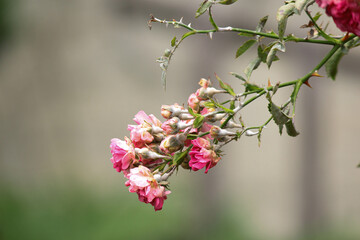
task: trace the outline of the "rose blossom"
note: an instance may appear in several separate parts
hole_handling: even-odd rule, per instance
[[[149,169],[145,167],[140,165],[140,166],[136,168],[132,168],[127,176],[128,180],[125,185],[129,187],[129,191],[137,193],[140,201],[145,203],[149,203],[154,206],[155,211],[161,210],[164,202],[167,198],[167,195],[171,193],[170,191],[165,191],[164,187],[159,185],[158,183]]]
[[[113,138],[111,141],[110,147],[112,156],[111,161],[113,163],[113,167],[119,172],[124,171],[122,172],[127,173],[125,172],[129,167],[130,165],[132,160],[135,160],[135,151],[133,146],[129,138],[125,137],[125,141],[123,141],[117,138]]]
[[[152,114],[148,115],[143,111],[139,111],[135,116],[134,121],[139,125],[128,125],[128,129],[130,132],[130,137],[135,147],[141,148],[142,147],[154,141],[154,134],[158,134],[162,132],[161,125],[162,124],[160,120],[159,120],[153,115]]]
[[[193,145],[193,146],[189,154],[191,158],[189,162],[189,166],[193,169],[191,170],[197,171],[202,168],[206,167],[205,172],[206,173],[207,173],[209,169],[215,166],[220,159],[220,158],[212,148],[212,146],[210,142],[204,138],[198,138],[196,139],[191,141]]]
[[[360,36],[360,0],[316,0],[319,6],[326,9],[327,15],[332,17],[335,23],[340,30],[353,33]]]
[[[188,103],[189,107],[193,109],[195,113],[199,112],[200,108],[200,104],[199,106],[200,101],[197,97],[196,94],[192,93],[189,97],[188,99]]]

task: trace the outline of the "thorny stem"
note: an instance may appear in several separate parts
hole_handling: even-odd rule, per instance
[[[194,28],[193,29],[189,23],[189,25],[183,24],[182,20],[178,21],[174,20],[170,21],[165,20],[161,20],[152,16],[149,22],[153,22],[164,23],[167,25],[171,24],[173,25],[182,27],[188,30],[193,34],[208,34],[216,32],[234,32],[250,34],[255,36],[257,35],[269,38],[277,39],[281,39],[280,38],[276,33],[268,33],[245,29],[239,28],[235,28],[230,26],[226,27],[219,27],[213,29],[203,30],[198,30]],[[332,41],[324,40],[312,39],[304,38],[300,38],[293,36],[283,37],[284,41],[302,42],[320,44],[333,45],[337,44]],[[212,19],[212,15],[210,13],[210,19]],[[215,26],[217,26],[216,23]]]
[[[297,84],[300,85],[296,92],[294,92],[294,98],[296,99],[299,90],[301,86],[304,82],[308,81],[311,76],[323,66],[325,65],[325,64],[333,55],[339,48],[347,42],[355,37],[357,35],[353,35],[350,37],[345,41],[340,44],[335,45],[321,61],[307,74],[301,78],[295,80],[280,84],[277,88],[281,88]],[[274,86],[269,86],[269,87],[257,90],[252,93],[256,93],[258,94],[254,96],[242,104],[242,108],[243,108],[267,92],[273,90]],[[236,113],[235,111],[233,114],[229,114],[227,118],[220,127],[224,128],[228,122],[229,121],[233,118]]]

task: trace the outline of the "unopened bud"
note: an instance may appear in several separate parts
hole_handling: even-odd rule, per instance
[[[200,100],[206,100],[213,97],[215,94],[220,93],[224,93],[227,91],[223,90],[219,90],[215,88],[211,87],[206,87],[208,88],[202,87],[201,88],[197,90],[196,95]]]
[[[231,121],[228,121],[225,127],[226,128],[239,128],[243,127],[241,125],[234,122],[235,121],[229,120]],[[222,125],[226,120],[226,118],[223,118],[220,122]]]
[[[202,87],[206,88],[210,86],[211,86],[211,81],[209,79],[201,78],[199,82],[199,85]]]
[[[155,159],[164,158],[168,158],[167,156],[161,155],[155,152],[151,151],[147,148],[135,148],[135,152],[140,155],[143,159]]]
[[[180,121],[181,120],[177,117],[173,117],[162,124],[162,128],[166,133],[167,134],[172,134],[176,133],[180,130],[178,124]]]
[[[180,134],[168,136],[161,142],[160,147],[161,151],[162,151],[165,153],[172,153],[177,151],[181,149],[184,145],[186,138],[186,134],[180,133]]]
[[[177,104],[173,104],[175,105],[162,105],[161,110],[161,114],[164,118],[168,119],[172,117],[177,117],[181,114],[187,111],[183,109],[183,107]]]
[[[259,131],[254,132],[250,130],[246,130],[245,135],[248,136],[254,136],[259,134]]]
[[[167,57],[169,57],[171,53],[171,50],[170,49],[166,49],[164,52],[164,56]]]
[[[221,127],[216,126],[212,126],[212,128],[210,130],[210,135],[215,138],[218,138],[226,136],[234,136],[237,134],[224,129],[219,128]]]

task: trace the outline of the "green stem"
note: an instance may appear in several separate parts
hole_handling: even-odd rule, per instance
[[[277,88],[281,88],[297,84],[299,84],[299,90],[301,85],[309,79],[315,71],[319,70],[332,56],[341,46],[342,45],[335,45],[323,59],[307,74],[301,78],[295,80],[280,84]],[[272,91],[274,87],[272,86],[269,87],[257,90],[258,91],[256,96],[254,96],[242,104],[242,108],[243,108],[264,94],[269,91]],[[225,127],[227,123],[235,114],[229,114],[227,118],[220,127],[223,128]],[[298,91],[294,95],[295,99],[296,99]],[[345,45],[345,42],[341,43]],[[349,38],[347,41],[351,40]]]
[[[280,38],[277,34],[273,33],[267,33],[251,30],[239,28],[227,27],[218,27],[215,23],[212,17],[211,12],[209,12],[210,20],[210,21],[214,27],[214,29],[202,30],[198,30],[189,26],[185,24],[180,21],[170,21],[162,20],[155,18],[154,17],[152,21],[161,23],[170,24],[177,26],[180,26],[190,31],[194,34],[208,34],[216,32],[234,32],[250,34],[255,36],[257,35],[269,38],[276,39],[280,39]],[[293,36],[289,36],[282,38],[286,41],[301,42],[309,43],[322,44],[329,45],[333,45],[337,44],[333,41],[325,40],[312,39],[300,38]]]

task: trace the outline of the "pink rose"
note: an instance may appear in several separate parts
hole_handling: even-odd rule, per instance
[[[152,114],[148,115],[143,111],[139,111],[135,116],[134,121],[139,125],[128,125],[128,129],[130,132],[130,136],[132,143],[133,141],[134,146],[140,148],[145,146],[145,144],[148,144],[154,141],[154,134],[158,134],[162,131],[161,126],[162,124],[160,120],[159,120],[153,115]]]
[[[126,137],[125,136],[125,141],[119,140],[121,139],[113,138],[111,141],[110,147],[112,156],[111,161],[113,163],[113,167],[119,172],[124,171],[122,172],[126,173],[126,171],[129,167],[132,161],[135,160],[135,151],[133,146],[130,140]]]
[[[198,138],[196,139],[191,141],[193,145],[193,146],[189,154],[190,156],[189,166],[193,169],[191,170],[197,171],[205,167],[206,167],[205,172],[206,173],[207,173],[209,169],[215,166],[220,159],[220,158],[212,148],[211,144],[207,139],[203,138]]]
[[[171,193],[170,191],[166,191],[164,187],[159,185],[158,183],[149,169],[145,167],[140,165],[140,166],[136,168],[132,168],[127,176],[128,180],[125,185],[129,187],[129,191],[137,193],[140,201],[145,203],[149,203],[154,206],[155,211],[161,210],[164,202],[167,198],[167,195]]]
[[[196,93],[195,95],[194,93],[190,95],[188,99],[188,104],[190,108],[194,110],[194,112],[198,112],[200,109],[200,105],[199,107],[200,100],[197,98]]]
[[[341,31],[350,32],[360,36],[360,0],[316,0],[319,6],[326,9],[327,15],[332,17],[334,21],[337,26]]]

